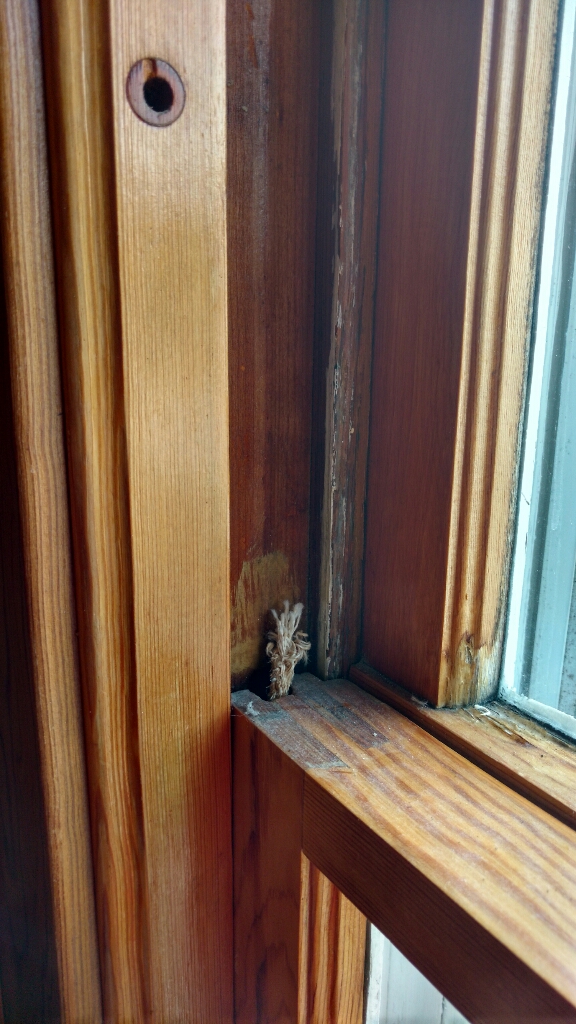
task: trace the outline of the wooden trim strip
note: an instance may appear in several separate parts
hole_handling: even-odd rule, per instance
[[[405,715],[452,748],[571,827],[576,829],[576,745],[554,733],[505,704],[497,701],[484,706],[461,709],[435,709],[414,698],[409,692],[387,680],[364,662],[352,667],[350,677],[358,685]]]
[[[294,694],[278,701],[274,711],[245,690],[234,698],[235,713],[261,744],[282,752],[294,768],[294,784],[302,795],[301,816],[292,811],[295,838],[301,835],[303,853],[428,977],[473,1024],[576,1021],[576,984],[573,967],[576,944],[576,855],[572,830],[494,779],[397,712],[345,681],[323,684],[306,674],[295,679]],[[282,718],[282,729],[268,722],[275,714]]]
[[[435,704],[455,706],[484,699],[497,688],[505,621],[508,572],[514,527],[522,419],[531,328],[559,3],[548,0],[507,0],[501,6],[485,3],[485,27],[481,65],[459,401],[451,506],[451,518],[439,688]]]
[[[230,725],[230,659],[226,204],[225,0],[144,5],[138,0],[110,0],[111,72],[123,370],[132,559],[134,646],[137,681],[137,724],[148,916],[149,1014],[156,1021],[231,1022],[233,1010]],[[185,106],[176,121],[163,127],[148,125],[133,112],[125,92],[130,68],[146,57],[168,62],[184,84]]]
[[[147,900],[144,867],[132,612],[131,560],[117,262],[107,5],[71,0],[49,0],[43,5],[45,54],[50,73],[46,76],[61,338],[68,441],[70,485],[91,815],[105,1019],[141,1023],[145,1018],[147,997]]]
[[[34,1],[6,0],[0,11],[0,46],[3,72],[0,83],[3,238],[13,400],[28,603],[50,861],[62,1020],[71,1023],[101,1020],[100,989],[77,649],[56,315],[38,10]]]

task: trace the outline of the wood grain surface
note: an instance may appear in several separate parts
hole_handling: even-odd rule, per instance
[[[437,704],[458,705],[494,695],[498,682],[507,604],[508,574],[516,515],[516,501],[525,391],[532,318],[554,65],[558,2],[532,0],[528,5],[509,0],[485,9],[463,335],[458,422],[455,445],[449,545],[440,671]]]
[[[232,900],[229,684],[228,408],[226,262],[225,5],[208,0],[143,7],[137,0],[114,0],[110,5],[115,161],[124,392],[130,505],[138,739],[147,892],[150,1018],[155,1022],[229,1022],[232,1018]],[[186,101],[182,115],[170,127],[151,127],[135,116],[126,99],[125,84],[131,65],[148,55],[171,63],[184,83]]]
[[[58,979],[48,848],[34,689],[33,663],[28,622],[24,560],[19,510],[16,456],[13,427],[7,328],[3,284],[0,293],[0,492],[2,496],[0,515],[0,922],[0,997],[4,1010],[3,1024],[17,1024],[28,1020],[46,1024],[60,1018]]]
[[[358,1024],[362,1021],[366,919],[301,853],[303,777],[301,769],[316,766],[344,767],[341,761],[282,711],[245,690],[233,695],[235,1008],[237,1024],[266,1024],[270,1021],[304,1024]],[[252,724],[257,717],[259,729]]]
[[[482,706],[472,706],[461,709],[436,709],[414,700],[409,692],[386,680],[367,665],[360,663],[351,669],[351,678],[355,683],[407,716],[436,737],[503,782],[570,826],[576,829],[576,746],[501,702],[494,701]]]
[[[302,913],[300,935],[300,986],[299,1024],[362,1024],[364,1005],[364,982],[367,921],[364,915],[304,856],[302,862]]]
[[[237,687],[263,662],[268,610],[286,600],[308,604],[308,547],[314,308],[314,251],[319,60],[319,0],[227,0],[227,91],[228,97],[227,152],[230,424],[232,647],[232,678]]]
[[[445,0],[430,5],[426,0],[390,0],[387,13],[378,272],[372,386],[365,567],[363,655],[369,663],[398,682],[431,699],[437,695],[448,550],[451,492],[459,387],[482,18],[482,4]]]
[[[2,235],[9,331],[11,373],[29,623],[49,849],[61,1019],[71,1023],[100,1020],[100,991],[77,651],[58,351],[38,12],[34,2],[6,2],[0,12],[0,46],[3,68],[1,87]]]
[[[411,0],[391,3],[388,10],[381,208],[368,500],[363,656],[374,668],[437,705],[458,705],[487,697],[496,687],[500,661],[514,513],[521,416],[524,397],[558,5],[540,0],[461,5],[450,0],[431,5]]]
[[[298,767],[283,752],[280,746],[268,742],[265,734],[254,728],[249,715],[235,715],[233,737],[234,763],[234,919],[235,945],[235,1024],[267,1024],[272,1021],[282,1024],[306,1024],[298,1014],[300,978],[301,858],[302,797],[303,776]],[[262,718],[274,706],[257,700]]]
[[[320,96],[316,254],[315,347],[313,424],[311,544],[310,548],[311,608],[317,620],[312,625],[319,676],[331,678],[346,674],[360,646],[366,480],[379,192],[385,21],[385,5],[371,0],[341,0],[323,6],[322,47],[329,52],[323,54]]]
[[[389,707],[345,681],[323,684],[307,674],[297,677],[294,694],[277,701],[283,728],[265,725],[259,700],[248,693],[242,695],[250,726],[281,748],[304,778],[302,843],[305,855],[340,888],[449,999],[473,1023],[576,1021],[576,987],[573,970],[576,937],[573,910],[576,894],[576,860],[572,830],[509,789]],[[341,761],[339,767],[325,754],[325,767],[301,752],[317,742]],[[288,729],[290,716],[298,728]]]
[[[148,922],[139,764],[132,605],[131,548],[129,515],[116,236],[108,17],[106,5],[51,0],[43,5],[45,59],[51,73],[46,76],[60,324],[68,442],[70,488],[95,873],[96,896],[105,1019],[142,1023],[148,1008]]]

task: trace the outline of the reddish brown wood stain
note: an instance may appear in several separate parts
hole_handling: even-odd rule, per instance
[[[391,0],[388,12],[379,256],[372,389],[364,621],[364,652],[367,661],[385,675],[434,700],[437,688],[445,591],[451,491],[460,366],[482,6],[479,2],[462,4],[457,0]]]
[[[319,0],[258,0],[251,4],[238,0],[227,0],[228,165],[228,258],[231,504],[232,682],[241,684],[257,666],[262,656],[267,608],[287,599],[307,602],[313,310],[319,31]]]

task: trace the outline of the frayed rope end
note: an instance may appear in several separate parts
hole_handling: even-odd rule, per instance
[[[297,631],[304,605],[298,602],[291,610],[289,601],[284,601],[284,611],[279,614],[272,608],[271,613],[276,621],[276,628],[267,633],[267,637],[270,642],[266,645],[266,653],[271,663],[271,680],[268,692],[270,700],[288,694],[294,675],[295,665],[302,660],[306,663],[311,644],[308,639],[307,634],[302,631]]]

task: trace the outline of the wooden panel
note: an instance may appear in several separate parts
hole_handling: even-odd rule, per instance
[[[320,0],[227,0],[228,159],[228,251],[230,387],[232,671],[234,685],[240,685],[263,660],[267,611],[284,600],[308,602],[308,538],[312,391],[314,251]]]
[[[113,0],[110,6],[123,367],[131,524],[138,741],[146,870],[151,1018],[155,1021],[232,1021],[232,900],[229,720],[229,615],[227,358],[225,158],[225,5],[208,0],[143,7],[137,0]],[[152,127],[135,116],[126,100],[125,82],[132,65],[148,55],[171,63],[183,82],[187,100],[180,118],[168,127]]]
[[[234,715],[234,920],[235,944],[235,1024],[268,1024],[269,1020],[283,1024],[306,1024],[298,1015],[300,917],[301,913],[301,833],[303,773],[278,747],[268,743],[264,735],[255,729],[249,717]],[[263,716],[270,705],[259,702],[260,712]]]
[[[303,858],[302,881],[303,914],[301,925],[300,952],[300,1021],[304,1024],[363,1024],[366,934],[367,922],[364,916],[307,858]]]
[[[18,502],[16,456],[13,432],[7,329],[2,285],[0,293],[0,492],[2,496],[0,520],[0,944],[0,1021],[11,1024],[29,1020],[44,1024],[59,1019],[59,1001],[57,967],[48,849],[34,693],[34,684],[27,611],[24,564]]]
[[[45,58],[51,69],[47,82],[52,167],[53,199],[69,453],[69,464],[88,766],[89,772],[97,907],[105,1016],[110,1020],[143,1021],[148,1003],[147,912],[136,713],[136,687],[132,625],[132,589],[117,267],[107,9],[105,5],[53,0],[43,5]]]
[[[414,0],[389,5],[380,240],[370,455],[365,597],[365,658],[374,668],[436,704],[459,704],[480,699],[495,688],[500,661],[527,346],[529,338],[557,8],[545,1],[460,4],[447,0],[431,6]]]
[[[59,373],[41,71],[38,13],[34,2],[6,2],[0,13],[0,42],[3,70],[0,92],[2,125],[3,235],[13,400],[29,621],[49,847],[61,1017],[70,1023],[100,1020],[100,994],[79,685]]]
[[[378,274],[372,388],[364,610],[364,654],[370,664],[404,685],[434,699],[437,691],[448,547],[452,471],[457,413],[473,161],[476,104],[483,4],[444,0],[430,5],[426,0],[391,0],[388,6]]]
[[[296,679],[295,694],[277,701],[285,723],[282,732],[262,728],[262,716],[252,716],[251,723],[294,760],[301,743],[321,742],[344,766],[304,767],[303,851],[472,1022],[576,1021],[576,988],[573,966],[576,943],[573,908],[576,897],[576,855],[571,830],[470,763],[392,709],[345,681],[324,685],[307,674]],[[291,734],[285,719],[292,716],[299,725]]]
[[[409,692],[386,680],[368,666],[361,663],[351,669],[351,677],[354,682],[409,717],[423,728],[509,786],[572,827],[576,829],[576,750],[573,743],[564,740],[536,722],[521,715],[508,705],[496,701],[485,706],[460,709],[434,709],[414,700]]]
[[[314,625],[319,675],[330,678],[347,673],[359,650],[367,457],[380,164],[385,5],[377,0],[339,0],[323,6],[323,47],[327,50],[321,77],[316,272],[316,303],[314,391],[311,546],[311,607],[318,620]]]

